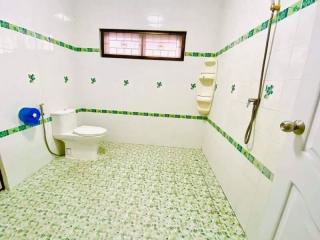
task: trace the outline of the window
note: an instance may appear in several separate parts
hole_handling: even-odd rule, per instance
[[[184,59],[186,32],[158,31],[125,30],[109,29],[100,29],[101,39],[101,56],[104,57],[127,58],[144,59],[169,60],[183,61]]]

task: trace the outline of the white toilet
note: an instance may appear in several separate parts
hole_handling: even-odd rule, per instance
[[[66,158],[84,160],[98,160],[98,154],[99,142],[101,142],[105,139],[107,131],[105,128],[93,126],[77,126],[77,118],[76,113],[74,109],[68,109],[64,110],[51,113],[52,119],[52,133],[54,138],[63,141],[65,145],[65,150]]]

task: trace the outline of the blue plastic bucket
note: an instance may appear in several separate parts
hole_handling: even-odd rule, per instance
[[[34,108],[25,108],[27,107],[23,108],[19,111],[19,119],[26,125],[35,125],[39,124],[40,116],[40,111],[38,109]]]

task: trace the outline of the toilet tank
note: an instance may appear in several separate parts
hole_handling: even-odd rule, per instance
[[[64,110],[51,113],[52,121],[52,132],[53,136],[59,135],[71,132],[77,127],[77,120],[76,113],[74,109],[66,109]]]

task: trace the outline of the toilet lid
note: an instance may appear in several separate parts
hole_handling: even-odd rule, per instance
[[[81,126],[77,128],[73,130],[73,132],[78,135],[83,136],[98,136],[102,135],[106,133],[106,129],[101,127],[91,126]]]

